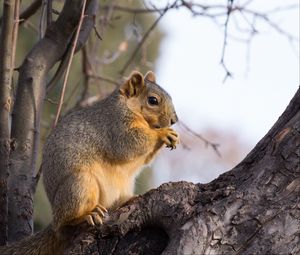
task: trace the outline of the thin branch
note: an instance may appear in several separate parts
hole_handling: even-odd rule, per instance
[[[60,103],[53,100],[50,98],[45,98],[44,100],[50,103],[50,104],[57,105]]]
[[[47,27],[49,27],[52,22],[52,0],[47,0],[47,16],[46,14],[47,18]]]
[[[41,16],[39,22],[39,39],[43,38],[44,37],[47,26],[47,20],[46,22],[47,16],[47,2],[48,2],[47,0],[43,0],[42,3],[42,7]]]
[[[70,44],[67,49],[55,73],[49,82],[46,86],[46,94],[48,94],[55,85],[58,84],[58,83],[60,79],[63,75],[68,65],[68,62],[70,58],[72,50],[72,45]],[[73,38],[72,41],[74,40]]]
[[[187,131],[194,136],[198,138],[202,141],[203,141],[206,147],[209,146],[213,149],[218,156],[221,157],[221,153],[219,152],[218,148],[220,145],[216,143],[211,142],[205,138],[201,135],[189,128],[186,124],[181,121],[179,121],[178,124]]]
[[[293,10],[297,9],[295,10],[299,9],[299,3],[297,4],[292,4],[285,6],[276,7],[273,9],[266,12],[266,14],[271,14],[280,12],[285,11]]]
[[[16,51],[17,41],[19,26],[19,21],[20,23],[19,16],[20,6],[20,2],[19,0],[15,0],[14,20],[14,24],[12,38],[12,65],[11,65],[14,69],[15,65],[15,59]]]
[[[81,14],[78,26],[76,32],[75,37],[72,43],[72,48],[70,57],[68,61],[68,65],[66,71],[66,73],[64,79],[61,95],[55,119],[53,126],[55,127],[57,124],[60,114],[63,102],[64,96],[68,78],[71,65],[73,57],[79,36],[80,31],[84,17],[85,17],[84,12],[85,12],[86,0],[84,0],[83,3]]]
[[[230,16],[232,11],[233,1],[234,0],[228,0],[227,13],[226,22],[225,20],[224,29],[224,36],[222,50],[221,58],[220,63],[224,69],[226,73],[224,78],[223,80],[223,84],[227,79],[228,77],[232,77],[232,74],[227,67],[227,66],[225,63],[225,53],[227,45],[228,29],[228,25]]]
[[[87,40],[89,35],[90,29],[91,27],[94,28],[95,19],[96,13],[98,9],[98,2],[97,0],[93,0],[89,2],[89,4],[86,11],[85,9],[85,11],[86,15],[82,24],[78,40],[75,48],[75,52],[76,52],[82,48]],[[66,51],[54,75],[46,87],[46,93],[50,93],[48,92],[57,84],[64,73],[67,67],[70,56],[71,55],[72,47],[71,42],[67,47]],[[74,41],[74,37],[75,35],[74,34],[70,42]]]
[[[28,29],[32,30],[34,33],[38,35],[39,33],[39,31],[35,24],[34,24],[30,21],[28,20],[24,25],[25,28]],[[21,21],[20,22],[21,24]]]
[[[152,31],[166,10],[177,9],[182,7],[186,8],[191,12],[193,16],[201,16],[211,18],[217,25],[221,25],[217,20],[226,15],[226,19],[224,25],[224,36],[220,63],[226,74],[223,80],[224,83],[228,77],[232,77],[232,72],[228,68],[225,62],[226,48],[227,48],[228,40],[232,36],[228,34],[230,16],[239,11],[244,17],[246,23],[250,26],[251,36],[255,34],[256,28],[248,22],[247,13],[253,17],[257,17],[266,22],[270,26],[289,40],[291,44],[294,42],[298,42],[299,38],[297,38],[283,29],[269,17],[272,14],[288,10],[297,9],[300,5],[294,4],[278,7],[264,13],[252,10],[248,6],[254,1],[252,0],[247,1],[242,4],[235,3],[235,0],[227,0],[227,5],[219,4],[214,4],[206,5],[183,0],[176,0],[166,8],[157,8],[152,5],[151,8],[134,8],[111,4],[113,5],[102,6],[102,9],[109,11],[113,10],[114,11],[125,12],[133,14],[139,14],[156,13],[161,14],[159,18],[147,32]],[[144,42],[148,34],[146,33],[141,42],[137,46],[135,50],[120,72],[123,76],[130,63],[131,63]],[[245,44],[250,40],[244,40]]]
[[[95,24],[94,29],[95,33],[98,39],[100,39],[102,41],[103,40],[98,30],[97,29],[96,25]]]
[[[151,9],[137,8],[132,8],[124,6],[116,5],[112,4],[114,5],[110,5],[102,6],[101,9],[104,10],[112,10],[117,11],[130,13],[135,14],[140,14],[153,13],[157,13],[162,12],[166,9],[164,8],[155,8]],[[179,7],[180,5],[176,6]]]
[[[166,7],[160,14],[160,15],[156,20],[150,27],[144,35],[140,42],[139,42],[131,56],[125,64],[119,73],[123,76],[125,73],[127,69],[131,63],[133,61],[139,50],[146,40],[152,31],[157,25],[162,18],[167,12],[169,9],[173,8],[174,3],[173,5],[169,6]]]
[[[105,77],[99,75],[89,74],[88,75],[89,77],[95,79],[107,82],[114,85],[118,86],[122,83],[121,82]]]
[[[40,7],[42,3],[42,0],[35,0],[31,5],[20,14],[20,21],[21,19],[20,24],[22,24],[24,22],[33,15],[35,14]]]
[[[266,22],[266,24],[267,24],[271,27],[276,31],[281,34],[287,37],[290,41],[294,41],[298,42],[299,40],[300,39],[287,32],[283,29],[277,24],[270,19],[267,15],[264,15],[260,13],[256,12],[254,12],[253,15],[260,18]],[[252,11],[248,10],[244,10],[245,13],[249,13]]]
[[[24,10],[20,15],[19,20],[20,18],[20,22],[18,23],[22,24],[24,22],[33,15],[35,14],[40,7],[42,3],[42,0],[35,0],[35,1],[31,3],[31,5]],[[0,17],[0,26],[2,22],[2,18],[4,17]]]

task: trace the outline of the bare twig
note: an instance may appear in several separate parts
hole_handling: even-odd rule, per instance
[[[221,157],[221,153],[219,152],[218,148],[220,145],[216,143],[211,142],[205,138],[201,135],[189,128],[186,124],[181,121],[179,121],[178,124],[187,131],[194,136],[198,138],[202,141],[204,142],[205,146],[210,146],[215,152],[219,157]]]
[[[60,103],[53,100],[50,98],[45,98],[44,100],[54,105],[58,105]]]
[[[170,8],[173,8],[173,5],[169,6],[167,6],[160,14],[160,15],[156,20],[150,27],[146,32],[140,42],[139,42],[131,56],[125,64],[119,73],[123,76],[125,73],[127,69],[135,57],[139,50],[142,46],[150,34],[151,32],[157,25],[162,18],[167,12]]]
[[[13,69],[15,66],[15,59],[16,51],[17,41],[19,25],[19,18],[20,2],[19,0],[15,0],[14,20],[13,32],[12,37],[12,63],[11,65]]]
[[[48,2],[47,0],[43,0],[42,3],[42,8],[41,15],[39,23],[39,37],[40,39],[44,37],[47,26],[47,20],[46,22],[47,16],[47,8],[48,6],[47,2]]]
[[[154,28],[161,17],[167,10],[173,9],[177,9],[182,7],[186,8],[191,12],[193,16],[200,16],[209,18],[219,26],[220,26],[219,18],[226,17],[223,30],[224,36],[220,63],[225,72],[224,83],[228,77],[232,77],[232,73],[227,66],[225,61],[226,55],[226,49],[228,44],[229,38],[239,38],[238,36],[230,35],[228,34],[230,16],[237,12],[241,13],[246,23],[251,28],[247,31],[243,31],[246,32],[251,33],[251,37],[255,35],[256,27],[250,24],[246,15],[250,15],[250,19],[256,17],[265,22],[279,33],[286,37],[293,46],[292,42],[298,42],[299,39],[290,34],[283,29],[275,22],[270,17],[270,15],[282,11],[296,9],[300,6],[293,4],[287,6],[277,7],[269,11],[262,13],[253,10],[248,7],[253,0],[246,1],[242,3],[238,2],[237,3],[233,0],[227,0],[227,5],[221,4],[211,4],[207,5],[190,1],[180,0],[175,0],[166,8],[157,8],[153,5],[149,8],[134,8],[112,4],[106,6],[102,6],[102,8],[108,11],[115,11],[131,13],[136,15],[137,14],[157,13],[160,15],[158,19],[148,31],[150,32]],[[148,34],[146,33],[142,40],[137,46],[135,50],[120,72],[123,75],[141,47]],[[248,40],[243,40],[244,44],[252,40],[246,39]]]
[[[38,35],[39,34],[39,30],[36,25],[32,23],[32,22],[28,20],[24,25],[24,27],[31,30],[36,34]],[[20,22],[21,24],[21,21]]]
[[[267,23],[265,24],[267,24],[274,29],[274,30],[288,38],[288,40],[293,41],[299,42],[299,38],[296,37],[286,31],[277,24],[270,19],[267,15],[262,14],[258,12],[254,12],[250,10],[244,10],[245,13],[251,13],[255,16],[261,19]]]
[[[139,8],[132,8],[124,6],[116,5],[108,5],[106,6],[105,6],[100,7],[104,10],[111,10],[125,12],[135,14],[155,13],[163,12],[166,9],[164,8],[155,8],[151,9]]]
[[[36,0],[32,2],[30,6],[26,7],[28,8],[24,10],[20,15],[20,20],[23,20],[19,23],[23,23],[24,22],[33,15],[35,14],[40,7],[42,3],[42,0]]]
[[[232,77],[232,74],[227,67],[227,66],[225,63],[225,53],[227,44],[228,30],[228,25],[230,16],[232,11],[233,1],[234,0],[228,0],[227,13],[226,22],[225,20],[224,29],[224,36],[222,50],[221,58],[220,63],[224,69],[226,73],[224,78],[223,81],[224,82],[226,81],[228,77]]]
[[[87,39],[89,35],[90,27],[94,28],[94,22],[97,10],[98,10],[98,4],[97,0],[91,0],[93,1],[89,1],[89,5],[85,11],[86,15],[82,24],[78,40],[75,48],[75,52],[76,52],[82,48],[87,40]],[[67,50],[66,51],[54,75],[46,87],[46,93],[50,93],[49,92],[58,82],[64,73],[68,65],[68,61],[71,55],[72,48],[72,44],[68,44]],[[74,41],[75,34],[73,37],[71,41]]]
[[[108,83],[110,83],[114,85],[118,86],[122,83],[119,81],[118,81],[105,77],[99,75],[89,74],[89,77],[95,79],[107,82]]]
[[[299,3],[297,4],[292,4],[285,6],[276,7],[271,10],[267,11],[266,13],[267,15],[270,14],[281,12],[286,11],[293,10],[297,9],[295,10],[299,9]]]
[[[85,105],[91,101],[91,99],[88,99],[88,92],[90,85],[91,79],[93,79],[103,81],[117,86],[120,85],[120,82],[112,79],[103,77],[99,75],[94,75],[95,71],[92,67],[91,61],[90,60],[90,56],[88,53],[88,48],[87,46],[82,49],[82,68],[84,76],[84,80],[83,89],[81,95],[81,97],[75,105],[80,106]],[[97,100],[101,97],[97,96]]]
[[[54,86],[58,83],[60,79],[63,75],[68,65],[68,62],[70,58],[72,50],[72,45],[70,44],[67,49],[55,73],[49,82],[46,86],[46,94],[48,94]],[[74,40],[73,38],[72,42]]]
[[[19,16],[20,21],[19,23],[21,24],[27,20],[29,18],[36,13],[36,11],[40,8],[42,1],[43,0],[36,0],[32,2],[30,6],[25,9],[20,15],[20,18]],[[2,21],[2,17],[0,17],[0,25]]]
[[[47,0],[47,27],[49,27],[52,22],[52,0]]]
[[[77,42],[79,36],[80,30],[84,17],[85,17],[84,12],[85,12],[86,0],[84,0],[83,3],[81,14],[78,26],[76,32],[74,40],[72,42],[72,48],[70,57],[68,61],[68,65],[66,71],[66,73],[64,79],[61,95],[55,119],[53,126],[55,127],[57,124],[60,114],[63,102],[64,96],[68,78],[71,65]]]
[[[96,25],[95,24],[94,29],[95,33],[98,39],[99,38],[101,41],[102,39],[102,38],[100,34],[97,29]]]

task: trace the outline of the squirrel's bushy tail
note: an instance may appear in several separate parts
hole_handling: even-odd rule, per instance
[[[0,254],[3,255],[58,255],[63,253],[64,246],[64,242],[58,238],[52,228],[51,223],[48,227],[35,234],[8,246],[4,246],[0,247]]]

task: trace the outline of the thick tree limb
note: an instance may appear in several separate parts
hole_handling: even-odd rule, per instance
[[[46,75],[56,62],[62,58],[77,26],[79,20],[83,0],[67,0],[62,11],[57,20],[48,27],[44,38],[37,43],[25,59],[19,70],[19,77],[16,100],[13,111],[11,137],[13,144],[11,155],[11,159],[10,174],[8,186],[10,195],[9,200],[9,216],[8,227],[9,231],[8,236],[9,241],[16,241],[32,233],[33,193],[35,182],[32,177],[34,175],[38,147],[40,120],[40,116],[45,94],[45,87]],[[83,28],[84,38],[87,38],[88,33],[94,26]],[[88,3],[95,1],[90,0]]]
[[[300,248],[300,155],[300,88],[283,114],[268,133],[242,162],[233,169],[223,174],[215,180],[208,184],[194,184],[185,182],[171,183],[164,184],[157,189],[150,191],[143,196],[136,199],[128,205],[111,214],[105,225],[97,231],[89,231],[78,235],[65,254],[211,254],[300,254]]]
[[[96,14],[98,9],[98,3],[96,0],[92,0],[89,4],[86,11],[86,15],[87,15],[83,21],[83,24],[81,28],[78,40],[76,45],[75,52],[77,52],[81,49],[82,49],[84,45],[88,38],[90,31],[90,27],[93,26],[94,28]],[[69,44],[66,52],[56,72],[50,81],[47,85],[46,90],[46,94],[56,85],[57,85],[60,79],[64,73],[67,67],[68,63],[72,50],[71,44]]]

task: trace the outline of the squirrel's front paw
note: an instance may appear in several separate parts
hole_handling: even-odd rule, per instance
[[[175,131],[171,128],[165,128],[160,130],[160,138],[166,145],[166,147],[171,148],[171,150],[175,149],[177,144],[179,143],[179,137],[176,131]]]

